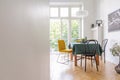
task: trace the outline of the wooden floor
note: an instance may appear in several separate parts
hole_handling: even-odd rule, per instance
[[[67,64],[68,65],[57,63],[57,60],[58,54],[51,54],[50,57],[50,71],[51,75],[50,73],[51,80],[120,80],[120,74],[117,74],[114,69],[115,65],[109,62],[106,62],[105,64],[101,61],[99,66],[99,70],[97,73],[96,67],[94,62],[93,64],[93,68],[91,65],[89,61],[88,59],[87,66],[87,70],[85,73],[84,68],[84,58],[83,60],[83,64],[81,67],[80,62],[79,60],[78,62],[78,66],[74,66],[74,62],[72,62],[72,61]]]

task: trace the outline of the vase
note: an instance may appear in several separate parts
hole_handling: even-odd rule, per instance
[[[119,74],[120,74],[120,54],[119,56],[119,64],[116,66],[115,67],[116,72]]]
[[[120,74],[120,65],[119,63],[116,67],[115,65],[115,69],[118,74]]]

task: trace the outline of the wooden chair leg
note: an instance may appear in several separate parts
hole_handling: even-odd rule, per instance
[[[86,64],[87,60],[86,59],[86,55],[85,58],[85,73],[86,71]]]
[[[92,55],[91,58],[91,66],[93,67],[92,59]]]
[[[82,54],[81,56],[81,67],[82,65]]]
[[[102,54],[101,56],[101,61],[102,59]]]

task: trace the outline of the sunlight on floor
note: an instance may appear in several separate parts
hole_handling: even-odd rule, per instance
[[[120,80],[120,75],[116,73],[114,69],[115,65],[112,64],[108,62],[104,64],[104,63],[101,62],[99,66],[99,70],[98,73],[94,64],[92,68],[91,65],[89,61],[88,59],[87,66],[87,70],[85,73],[84,68],[84,61],[83,59],[83,64],[81,68],[80,61],[78,61],[78,66],[74,66],[74,62],[70,61],[72,62],[68,62],[70,63],[66,65],[67,64],[61,64],[57,62],[57,60],[58,54],[51,54],[50,57],[50,71],[51,75],[50,73],[51,80]]]

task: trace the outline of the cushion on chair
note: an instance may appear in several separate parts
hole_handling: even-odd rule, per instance
[[[60,52],[64,52],[71,53],[72,51],[72,49],[63,49],[65,50],[60,50]]]

